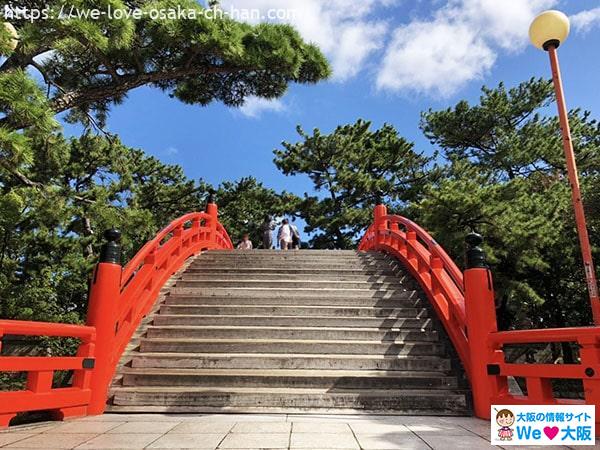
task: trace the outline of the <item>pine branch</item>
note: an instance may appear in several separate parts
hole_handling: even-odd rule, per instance
[[[126,94],[130,90],[149,84],[172,80],[178,80],[197,75],[213,73],[225,73],[256,70],[252,68],[221,66],[216,67],[196,67],[173,70],[121,76],[117,81],[101,86],[94,86],[80,90],[66,91],[61,88],[60,93],[50,100],[52,108],[57,114],[74,108],[88,105],[92,103],[110,100]],[[14,121],[9,114],[0,120],[0,125],[15,130],[23,129],[34,124],[23,121]]]

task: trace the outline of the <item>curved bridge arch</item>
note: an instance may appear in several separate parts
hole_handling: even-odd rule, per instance
[[[162,230],[137,253],[125,267],[121,267],[118,242],[119,234],[114,232],[106,233],[106,237],[109,241],[103,248],[100,263],[96,266],[91,281],[86,325],[0,320],[0,339],[7,335],[31,336],[72,337],[81,340],[76,356],[70,357],[40,357],[0,356],[0,372],[27,372],[27,380],[24,390],[0,392],[0,428],[6,427],[17,413],[50,409],[56,419],[94,414],[100,414],[104,411],[109,386],[123,351],[143,318],[149,311],[167,280],[182,267],[186,260],[202,251],[212,249],[234,249],[227,232],[218,220],[217,206],[209,202],[206,211],[188,214],[174,221]],[[65,388],[52,388],[53,376],[56,370],[73,370],[73,386]]]
[[[421,227],[405,217],[394,215],[388,215],[384,206],[378,206],[375,212],[375,223],[368,228],[359,245],[359,251],[381,251],[392,255],[402,263],[419,283],[427,296],[451,340],[459,356],[467,374],[470,378],[470,360],[466,330],[467,328],[464,293],[463,274],[443,248]]]
[[[385,205],[375,207],[375,219],[360,243],[359,251],[383,251],[397,258],[420,284],[448,333],[461,360],[471,384],[476,416],[489,419],[491,404],[572,404],[578,401],[555,398],[550,381],[554,379],[577,379],[583,382],[585,399],[578,402],[596,405],[596,421],[600,420],[600,327],[510,331],[497,332],[491,271],[483,265],[468,267],[463,273],[435,240],[422,228],[408,219],[388,214]],[[78,325],[0,320],[0,336],[13,335],[75,337],[82,340],[75,357],[28,357],[0,356],[0,372],[27,372],[27,384],[24,390],[0,393],[0,427],[7,426],[17,412],[51,410],[59,418],[103,413],[106,403],[108,388],[123,350],[144,316],[148,313],[164,284],[192,256],[207,249],[233,249],[231,240],[218,220],[216,204],[208,204],[206,212],[189,214],[173,222],[142,248],[123,269],[119,263],[115,233],[108,234],[109,242],[102,253],[107,257],[96,266],[91,287],[86,326]],[[580,364],[522,364],[505,362],[503,346],[509,344],[551,343],[572,342],[580,346]],[[52,381],[55,370],[73,370],[73,386],[66,388],[52,388]],[[511,376],[525,378],[527,385],[527,395],[513,395],[508,390],[506,379]],[[600,433],[598,421],[595,430]]]
[[[359,245],[359,251],[380,251],[390,254],[400,261],[420,284],[444,326],[461,360],[471,385],[475,416],[489,420],[492,404],[581,404],[596,405],[596,436],[600,436],[600,327],[574,327],[570,328],[498,331],[497,326],[493,282],[491,272],[484,264],[474,264],[462,273],[443,249],[423,228],[406,218],[388,214],[385,205],[377,205],[374,211],[374,223],[368,228]],[[548,343],[570,342],[580,346],[580,364],[527,364],[506,362],[503,345]],[[558,398],[554,394],[551,382],[556,379],[582,380],[584,400]],[[526,381],[527,395],[517,395],[509,392],[507,377],[521,377]],[[485,262],[481,248],[472,248],[470,252],[474,251],[479,263]]]

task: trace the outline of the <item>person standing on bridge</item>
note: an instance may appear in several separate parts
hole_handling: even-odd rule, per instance
[[[288,220],[289,219],[283,219],[282,224],[279,229],[278,234],[278,240],[281,250],[286,250],[291,249],[293,232]]]
[[[237,249],[240,250],[252,250],[253,246],[252,242],[249,238],[249,233],[248,235],[247,233],[243,235],[242,241],[238,244]]]
[[[262,245],[263,249],[269,250],[273,248],[273,241],[272,232],[275,228],[275,223],[272,219],[271,216],[267,215],[264,220],[260,227],[262,234]]]
[[[292,233],[292,241],[291,248],[295,250],[299,250],[300,248],[300,234],[298,228],[294,222],[295,222],[295,217],[294,217],[291,224],[290,225]]]

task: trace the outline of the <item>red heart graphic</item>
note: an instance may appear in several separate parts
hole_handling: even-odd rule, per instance
[[[555,426],[553,427],[545,427],[543,430],[545,434],[550,440],[554,439],[559,432],[559,428]]]

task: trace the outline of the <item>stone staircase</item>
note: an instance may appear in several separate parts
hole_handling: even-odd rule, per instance
[[[350,413],[365,412],[441,415],[465,415],[469,413],[468,391],[450,345],[413,280],[391,259],[383,255],[341,251],[308,250],[284,252],[259,250],[250,252],[232,251],[210,251],[195,258],[139,330],[139,338],[126,354],[111,391],[109,410],[127,412],[266,412]]]

